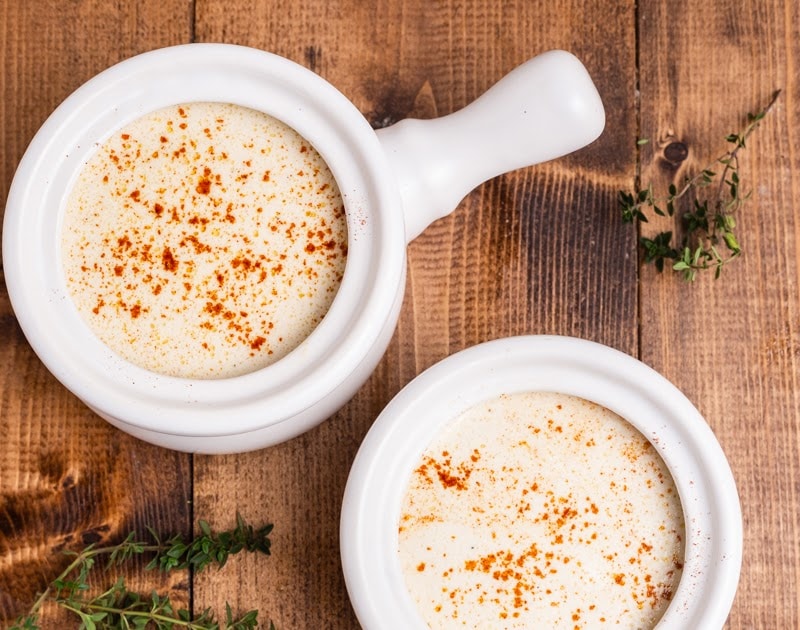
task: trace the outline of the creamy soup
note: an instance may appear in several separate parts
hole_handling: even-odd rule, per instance
[[[412,474],[402,507],[399,528],[399,556],[407,587],[422,616],[431,628],[652,628],[662,616],[682,575],[684,525],[680,500],[670,473],[650,442],[630,424],[607,409],[578,398],[552,393],[533,392],[503,396],[476,406],[452,422],[426,449]]]
[[[220,103],[189,103],[150,113],[119,130],[99,146],[79,175],[67,203],[62,230],[62,263],[68,287],[79,312],[96,335],[119,355],[148,370],[180,377],[207,378],[229,377],[256,370],[282,358],[309,336],[327,312],[343,278],[347,249],[347,225],[341,196],[328,166],[308,142],[280,121],[251,109]]]

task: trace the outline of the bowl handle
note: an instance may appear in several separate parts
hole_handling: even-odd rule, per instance
[[[559,49],[542,54],[520,65],[468,106],[451,114],[431,120],[408,119],[376,132],[399,184],[405,218],[407,242],[413,240],[433,221],[450,213],[469,192],[484,181],[503,173],[563,156],[592,142],[599,136],[605,126],[605,114],[600,97],[585,67],[574,55]]]

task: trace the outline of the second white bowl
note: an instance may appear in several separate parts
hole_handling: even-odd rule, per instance
[[[534,391],[553,392],[579,397],[606,407],[626,420],[650,440],[673,476],[683,507],[685,526],[685,554],[682,580],[657,628],[721,628],[729,613],[738,582],[742,553],[741,509],[731,469],[711,429],[690,401],[661,375],[634,358],[606,346],[570,337],[530,336],[490,341],[448,357],[416,378],[393,399],[371,428],[354,461],[344,496],[341,521],[341,547],[343,571],[353,607],[365,630],[426,627],[405,587],[398,551],[398,525],[405,488],[421,454],[447,423],[475,405],[503,394]]]

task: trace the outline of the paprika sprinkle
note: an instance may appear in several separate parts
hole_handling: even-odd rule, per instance
[[[178,377],[213,378],[236,376],[271,364],[298,346],[316,327],[327,312],[342,280],[347,252],[347,224],[341,196],[329,168],[309,143],[286,125],[263,113],[230,104],[190,103],[153,112],[125,126],[101,145],[84,166],[67,202],[62,233],[62,264],[70,293],[81,316],[100,339],[121,357],[149,370]]]
[[[666,609],[682,573],[684,526],[680,500],[672,479],[655,448],[633,426],[609,410],[579,398],[546,392],[531,392],[502,396],[474,407],[448,424],[423,454],[410,479],[401,510],[398,551],[407,586],[430,628],[486,627],[491,628],[653,628]]]

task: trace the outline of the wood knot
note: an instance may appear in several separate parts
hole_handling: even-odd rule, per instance
[[[75,477],[71,474],[67,474],[61,481],[61,486],[63,490],[67,490],[76,486],[77,484]]]
[[[322,58],[322,49],[318,46],[307,46],[304,50],[304,55],[307,66],[311,71],[317,72]]]
[[[664,149],[663,154],[665,159],[674,165],[680,164],[682,162],[688,157],[689,150],[687,145],[682,142],[676,141],[668,144]]]
[[[107,523],[84,531],[80,534],[82,542],[85,545],[95,544],[105,539],[111,528]]]

